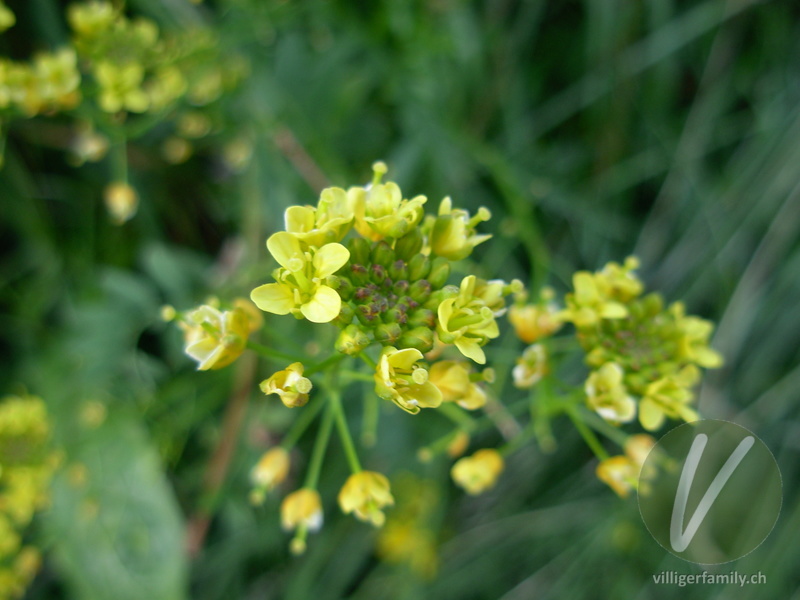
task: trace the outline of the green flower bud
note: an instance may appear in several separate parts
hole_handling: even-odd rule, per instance
[[[431,284],[427,280],[423,279],[414,282],[410,287],[408,294],[412,299],[421,304],[427,301],[431,294],[432,290]]]
[[[408,332],[404,333],[398,340],[397,346],[401,348],[414,348],[424,353],[428,352],[433,348],[434,332],[430,328],[422,327],[417,327]]]
[[[386,323],[375,328],[374,335],[376,340],[383,345],[392,345],[402,336],[402,329],[398,323]]]
[[[395,281],[392,290],[397,296],[404,296],[408,291],[410,287],[409,282],[406,280]]]
[[[371,252],[370,243],[365,239],[358,237],[350,240],[348,244],[348,249],[350,252],[350,260],[351,264],[360,264],[362,265],[370,263],[370,254]]]
[[[356,317],[361,324],[367,327],[372,327],[379,322],[376,307],[371,304],[363,304],[356,307],[355,314]]]
[[[371,261],[373,264],[380,265],[387,268],[396,260],[394,252],[389,244],[384,241],[377,242],[371,251]]]
[[[354,356],[358,354],[370,345],[371,341],[368,335],[356,324],[350,324],[344,329],[340,333],[335,343],[336,350],[342,353]]]
[[[437,310],[442,301],[459,295],[459,288],[453,285],[448,285],[441,289],[433,292],[426,303],[423,304],[425,308],[435,311]]]
[[[380,264],[373,264],[370,269],[371,281],[376,284],[380,285],[384,282],[387,276],[386,269]]]
[[[354,316],[354,311],[351,305],[344,301],[341,305],[340,312],[336,319],[333,322],[339,326],[343,327],[350,324]]]
[[[389,277],[394,281],[408,279],[408,269],[405,261],[401,260],[397,260],[389,267],[388,272]]]
[[[367,268],[362,265],[364,264],[357,264],[355,263],[350,265],[350,279],[354,286],[361,287],[365,286],[370,283],[370,277]]]
[[[330,276],[327,280],[328,285],[336,291],[344,302],[351,299],[355,289],[349,278],[338,276]]]
[[[409,315],[408,321],[408,325],[413,328],[420,327],[433,328],[435,325],[435,319],[436,315],[433,310],[425,308],[419,308]]]
[[[417,254],[408,261],[408,278],[413,281],[426,278],[430,272],[431,266],[431,262],[429,258],[421,254]]]
[[[398,258],[408,262],[416,255],[418,255],[423,245],[424,240],[423,235],[419,228],[415,228],[402,237],[396,240],[395,247],[395,254]]]
[[[427,278],[433,289],[438,289],[445,285],[450,274],[450,264],[447,259],[440,257],[436,257],[431,263],[431,271]]]
[[[382,314],[382,319],[384,323],[398,323],[402,325],[406,323],[408,319],[405,307],[401,307],[395,306]]]

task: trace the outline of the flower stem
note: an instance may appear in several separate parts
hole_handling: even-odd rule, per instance
[[[609,456],[605,449],[602,446],[592,430],[588,428],[582,419],[581,415],[574,408],[570,408],[565,412],[573,422],[576,428],[583,438],[586,443],[597,457],[602,460],[607,460]]]
[[[308,376],[317,372],[322,371],[334,365],[335,365],[346,357],[346,355],[337,353],[331,356],[319,363],[315,365],[311,365],[308,369],[305,370],[304,375]]]
[[[463,430],[468,432],[475,428],[476,421],[474,419],[460,409],[455,405],[449,402],[443,402],[438,408],[441,414],[445,416],[456,424]]]
[[[376,441],[379,416],[379,404],[377,395],[373,393],[367,393],[364,397],[364,411],[362,421],[361,442],[363,446],[370,447],[374,446]]]
[[[302,362],[303,358],[276,350],[249,340],[246,345],[247,348],[254,351],[263,357],[268,358],[276,358],[293,362]]]
[[[304,487],[314,490],[316,489],[326,449],[329,441],[335,414],[334,413],[333,405],[329,404],[321,423],[312,453],[311,461],[306,476]]]
[[[351,471],[356,474],[362,470],[352,438],[348,428],[341,400],[341,396],[339,390],[335,388],[330,390],[330,394],[329,398],[331,410],[335,414],[337,427]]]
[[[298,417],[294,422],[288,432],[281,441],[280,446],[287,451],[294,447],[294,446],[309,426],[318,415],[325,403],[321,400],[315,400],[308,407],[301,411]]]

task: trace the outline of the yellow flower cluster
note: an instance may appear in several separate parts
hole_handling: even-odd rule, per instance
[[[54,52],[43,52],[38,54],[29,62],[20,62],[0,57],[0,110],[9,109],[18,111],[26,117],[33,117],[39,114],[74,108],[81,101],[80,89],[81,77],[78,68],[76,52],[71,48],[63,48]]]
[[[464,277],[459,288],[447,285],[451,261],[465,258],[490,235],[476,233],[475,228],[491,215],[483,208],[472,218],[466,210],[453,208],[451,198],[443,199],[437,215],[424,216],[425,196],[406,199],[397,183],[381,181],[387,166],[379,162],[373,165],[374,176],[371,185],[346,189],[333,187],[323,190],[316,206],[292,206],[285,211],[285,228],[267,239],[267,249],[280,266],[273,273],[274,282],[254,288],[250,298],[263,311],[280,315],[289,314],[316,323],[333,322],[342,330],[335,346],[342,353],[358,355],[375,343],[382,347],[374,375],[377,394],[411,413],[438,406],[444,400],[472,409],[485,405],[487,393],[471,379],[470,368],[450,360],[430,368],[421,359],[435,347],[454,346],[462,355],[480,364],[487,362],[483,346],[500,334],[496,318],[505,313],[505,295],[522,290],[521,282],[485,281],[473,275]]]
[[[42,400],[33,396],[18,397],[10,396],[0,401],[0,599],[21,597],[38,570],[41,559],[38,549],[24,543],[23,534],[37,510],[46,506],[49,500],[48,491],[49,482],[58,462],[57,454],[49,452],[47,445],[50,435],[50,427],[45,406]]]
[[[630,492],[638,487],[639,476],[643,465],[649,453],[655,444],[655,439],[645,434],[637,434],[629,437],[624,446],[625,454],[608,458],[599,463],[596,470],[597,477],[612,488],[620,497],[627,497]]]
[[[687,316],[682,303],[675,303],[665,308],[658,294],[642,295],[644,287],[633,271],[639,266],[636,258],[628,258],[623,265],[610,263],[597,273],[579,272],[573,276],[574,291],[566,296],[566,309],[560,312],[559,318],[574,324],[581,344],[586,353],[586,362],[593,370],[585,382],[587,404],[611,423],[629,422],[637,416],[642,426],[651,431],[661,427],[666,418],[692,420],[698,415],[690,406],[693,396],[692,389],[700,377],[699,367],[712,368],[722,366],[721,356],[707,345],[713,329],[712,323],[693,316]]]

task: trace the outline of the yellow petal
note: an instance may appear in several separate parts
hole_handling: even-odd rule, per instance
[[[186,354],[198,362],[197,370],[206,370],[211,369],[217,360],[225,350],[225,347],[216,340],[211,337],[207,337],[187,346],[185,349]]]
[[[287,232],[308,232],[315,228],[315,212],[313,208],[305,206],[292,206],[286,209],[284,216],[285,228]]]
[[[290,261],[294,258],[302,257],[302,250],[299,242],[295,236],[287,232],[279,232],[272,235],[267,241],[267,246],[270,253],[282,267],[289,269]]]
[[[628,316],[627,308],[623,305],[615,302],[607,302],[602,305],[600,313],[603,318],[612,319],[624,318]]]
[[[341,307],[341,299],[335,290],[327,286],[319,286],[316,291],[313,298],[307,303],[301,306],[301,312],[309,321],[317,323],[326,323],[336,318],[339,314]]]
[[[468,358],[479,364],[485,364],[486,360],[485,353],[478,343],[475,339],[467,338],[462,336],[454,342],[459,351]]]
[[[406,396],[410,396],[415,400],[421,408],[434,408],[439,406],[442,402],[443,397],[441,391],[434,385],[430,382],[423,383],[425,384],[411,386],[410,391]]]
[[[251,299],[261,310],[275,314],[281,315],[288,314],[295,307],[293,289],[289,286],[284,284],[273,283],[260,286],[254,289],[251,293]]]
[[[639,420],[645,430],[652,431],[657,430],[662,425],[665,418],[664,414],[660,407],[655,403],[647,398],[643,398],[639,407]]]
[[[313,264],[315,271],[315,276],[322,278],[327,277],[340,269],[349,260],[350,254],[348,250],[343,245],[336,243],[330,243],[319,249],[314,256],[313,260]]]
[[[397,351],[388,357],[390,365],[396,369],[404,371],[408,371],[412,370],[414,363],[423,358],[423,354],[418,349],[410,348]]]

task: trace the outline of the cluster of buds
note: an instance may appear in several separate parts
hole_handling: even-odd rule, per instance
[[[59,462],[59,456],[48,449],[50,426],[44,403],[41,399],[30,396],[20,397],[7,397],[0,401],[0,512],[0,597],[21,597],[38,570],[41,562],[39,549],[23,543],[23,533],[31,521],[35,512],[47,506],[49,501],[48,490],[50,480]]]
[[[716,368],[722,365],[721,356],[707,345],[714,325],[698,317],[687,316],[681,302],[665,307],[659,294],[642,295],[644,287],[633,271],[639,266],[635,258],[628,258],[623,266],[612,262],[598,273],[578,272],[573,278],[575,291],[566,297],[567,307],[562,317],[575,325],[579,342],[586,353],[586,362],[593,370],[586,382],[587,403],[609,422],[629,422],[637,416],[643,428],[651,431],[659,429],[667,417],[674,419],[695,420],[698,414],[689,406],[694,396],[692,389],[700,379],[700,368]]]

